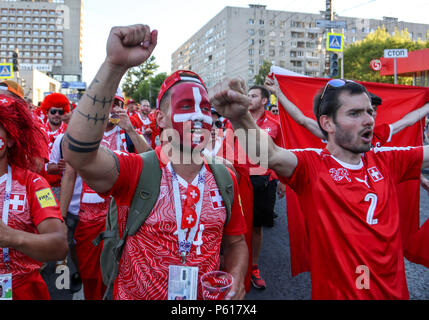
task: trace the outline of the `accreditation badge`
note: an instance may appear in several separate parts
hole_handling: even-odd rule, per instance
[[[0,274],[0,300],[12,300],[12,274]]]
[[[168,295],[168,300],[197,300],[198,275],[198,267],[189,267],[181,265],[170,265],[169,268]]]

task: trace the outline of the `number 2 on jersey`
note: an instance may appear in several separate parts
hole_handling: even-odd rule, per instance
[[[368,224],[373,225],[377,224],[378,223],[378,219],[373,219],[373,218],[377,203],[377,195],[372,193],[370,193],[366,195],[364,200],[367,202],[370,202],[370,205],[368,209],[367,216],[366,220]]]

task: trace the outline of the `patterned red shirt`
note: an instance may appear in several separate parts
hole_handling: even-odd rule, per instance
[[[167,167],[161,165],[162,174],[159,198],[146,221],[135,235],[128,237],[122,256],[118,276],[115,283],[114,292],[114,299],[131,299],[166,300],[168,296],[168,265],[180,265],[181,261],[179,256],[176,220],[171,173]],[[206,176],[200,222],[186,265],[199,267],[199,278],[206,272],[219,269],[219,256],[222,234],[239,235],[247,232],[241,206],[237,196],[234,200],[229,223],[225,227],[226,211],[213,175],[206,164]],[[120,234],[124,230],[130,205],[142,168],[142,161],[140,155],[120,153],[118,157],[120,165],[120,172],[119,177],[111,192],[116,201],[118,209]],[[179,184],[181,196],[187,194],[184,186]],[[234,177],[234,189],[238,191],[238,185]],[[161,148],[157,148],[159,157]],[[182,196],[182,206],[184,200]]]
[[[12,166],[12,187],[9,207],[8,226],[15,229],[31,233],[37,233],[37,226],[46,219],[51,218],[55,218],[63,221],[60,211],[58,203],[47,181],[42,177],[32,172]],[[42,264],[35,260],[12,248],[9,249],[10,261],[8,270],[3,261],[3,251],[0,247],[0,274],[13,273],[13,286],[19,286],[24,281],[26,276],[39,269]],[[0,178],[0,199],[4,199],[6,185],[7,173]],[[0,213],[3,209],[4,202],[0,200]]]

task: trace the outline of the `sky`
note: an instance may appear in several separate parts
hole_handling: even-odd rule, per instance
[[[158,44],[153,53],[159,66],[157,73],[162,72],[171,73],[171,55],[176,50],[226,6],[241,7],[247,8],[249,4],[257,4],[266,5],[267,10],[278,10],[295,12],[316,13],[325,9],[326,0],[169,0],[83,0],[83,80],[89,84],[93,79],[105,57],[105,48],[110,29],[115,26],[123,26],[142,23],[147,25],[152,29],[158,29]],[[341,16],[380,19],[384,16],[397,17],[401,21],[420,23],[429,23],[427,16],[429,9],[429,0],[409,0],[405,1],[393,0],[333,0],[334,11]]]

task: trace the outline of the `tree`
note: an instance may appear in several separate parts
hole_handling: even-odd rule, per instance
[[[271,66],[272,66],[272,62],[268,61],[270,60],[265,60],[262,66],[260,66],[258,74],[254,77],[254,81],[255,85],[262,85],[265,83],[265,79],[268,74],[269,74]]]
[[[126,96],[131,97],[134,99],[134,95],[138,87],[150,76],[152,76],[159,67],[155,62],[155,58],[156,57],[152,56],[139,66],[132,68],[128,70],[125,76],[124,82],[122,86],[122,90]]]
[[[145,99],[149,100],[151,106],[156,106],[156,102],[160,88],[162,84],[167,77],[167,73],[160,73],[141,82],[134,92],[132,96],[135,101],[140,101]]]
[[[412,41],[409,33],[406,29],[400,31],[396,29],[393,35],[390,35],[383,26],[368,35],[364,40],[356,42],[348,46],[344,51],[344,77],[348,79],[353,79],[362,81],[394,83],[394,76],[380,76],[379,72],[375,71],[370,68],[370,60],[377,59],[384,55],[384,49],[406,48],[410,51],[413,51],[429,47],[429,41]],[[398,84],[412,84],[412,79],[409,77],[398,77]]]

